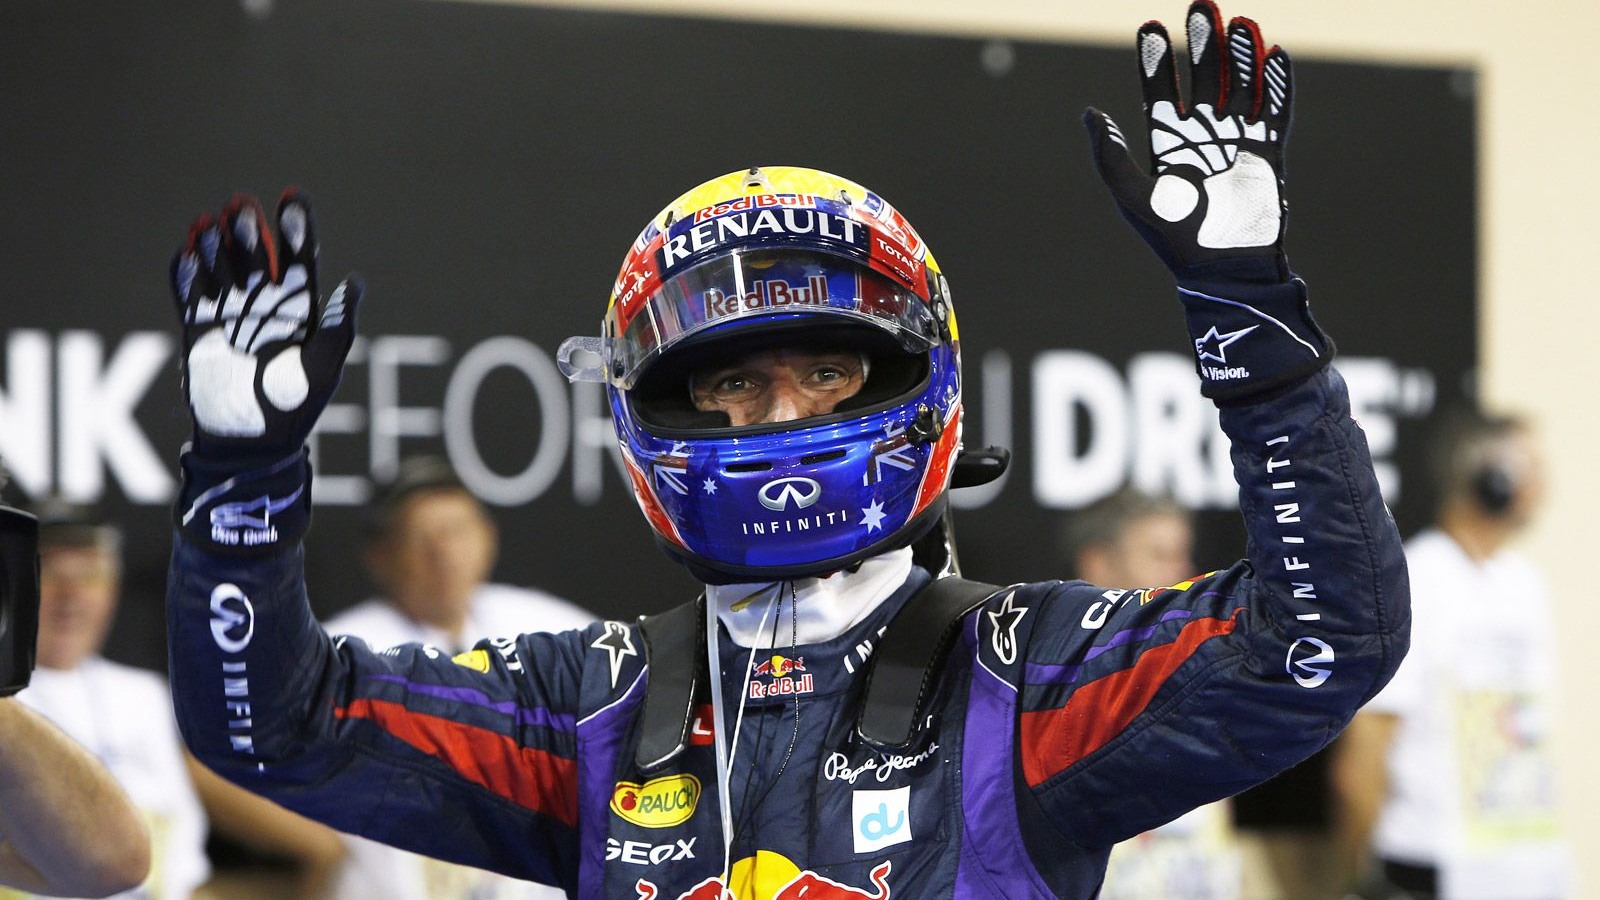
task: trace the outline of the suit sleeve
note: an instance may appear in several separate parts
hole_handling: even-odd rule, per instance
[[[575,721],[581,684],[582,633],[487,640],[454,659],[434,648],[412,644],[377,653],[355,638],[331,638],[318,627],[307,602],[299,543],[247,553],[223,552],[180,530],[173,553],[168,586],[169,661],[174,702],[186,743],[205,764],[229,779],[300,813],[338,828],[417,852],[545,883],[574,884],[578,792]]]
[[[1350,416],[1346,389],[1336,371],[1325,370],[1265,403],[1222,408],[1248,534],[1247,558],[1232,567],[1165,589],[1107,590],[1078,583],[1043,586],[1020,674],[1018,766],[1034,811],[1071,841],[1103,846],[1136,835],[1204,803],[1234,794],[1302,760],[1329,742],[1394,673],[1407,648],[1410,617],[1406,571],[1397,531],[1379,493],[1364,436]]]

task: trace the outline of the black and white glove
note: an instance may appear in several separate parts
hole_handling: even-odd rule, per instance
[[[355,334],[355,316],[362,292],[361,282],[353,277],[338,285],[324,302],[317,288],[317,248],[310,205],[305,196],[290,188],[279,201],[276,230],[270,228],[259,201],[243,194],[233,198],[219,215],[196,219],[171,266],[171,282],[181,321],[183,386],[194,423],[192,441],[183,457],[184,485],[176,512],[179,525],[193,538],[226,550],[264,548],[299,538],[309,521],[309,468],[302,448],[317,419],[333,395]]]
[[[1193,108],[1183,105],[1170,37],[1161,22],[1148,22],[1138,30],[1137,43],[1151,156],[1149,170],[1134,162],[1119,126],[1106,114],[1091,108],[1084,113],[1096,167],[1122,213],[1175,275],[1194,345],[1203,393],[1220,402],[1251,400],[1301,380],[1330,363],[1334,346],[1309,314],[1304,283],[1292,274],[1282,247],[1288,213],[1283,190],[1284,155],[1292,108],[1292,69],[1288,55],[1278,46],[1266,51],[1257,24],[1237,17],[1225,26],[1212,0],[1195,0],[1186,16]]]

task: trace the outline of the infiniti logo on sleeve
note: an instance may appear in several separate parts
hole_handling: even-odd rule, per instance
[[[250,644],[254,628],[254,613],[252,603],[236,585],[225,583],[217,586],[211,593],[210,608],[212,615],[210,622],[211,633],[218,647],[226,653],[233,654],[243,651]]]
[[[791,508],[804,509],[813,505],[820,499],[822,492],[821,484],[814,479],[798,476],[775,479],[763,486],[758,493],[758,499],[762,506],[775,511],[781,511]]]
[[[1286,670],[1300,686],[1309,689],[1319,687],[1331,676],[1335,653],[1331,646],[1318,638],[1310,637],[1300,637],[1290,648],[1286,661]]]

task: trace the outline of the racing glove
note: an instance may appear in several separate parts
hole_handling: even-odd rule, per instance
[[[254,551],[297,540],[309,524],[309,469],[304,442],[335,390],[355,333],[355,316],[362,292],[361,281],[351,276],[322,301],[317,286],[317,250],[310,205],[305,196],[290,188],[278,204],[276,238],[257,199],[236,195],[218,216],[205,215],[194,222],[170,269],[182,335],[182,382],[193,421],[193,437],[182,458],[183,486],[175,512],[178,524],[191,539],[221,550]]]
[[[1266,51],[1257,24],[1237,17],[1225,26],[1212,0],[1196,0],[1189,8],[1186,22],[1192,108],[1183,103],[1171,41],[1163,24],[1152,21],[1138,29],[1137,44],[1151,159],[1148,169],[1134,162],[1122,132],[1108,115],[1092,107],[1084,112],[1095,166],[1122,213],[1175,275],[1205,395],[1222,404],[1254,401],[1303,379],[1330,363],[1335,347],[1310,315],[1304,282],[1292,274],[1282,247],[1288,213],[1283,190],[1284,154],[1291,119],[1292,71],[1288,55],[1278,46]]]

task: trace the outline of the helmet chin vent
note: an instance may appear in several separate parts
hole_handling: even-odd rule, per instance
[[[733,473],[739,473],[763,471],[772,469],[772,463],[765,461],[752,461],[754,462],[734,463],[726,466],[726,471]]]
[[[812,465],[827,462],[844,457],[848,451],[845,447],[830,451],[801,457],[800,463],[803,465]]]

